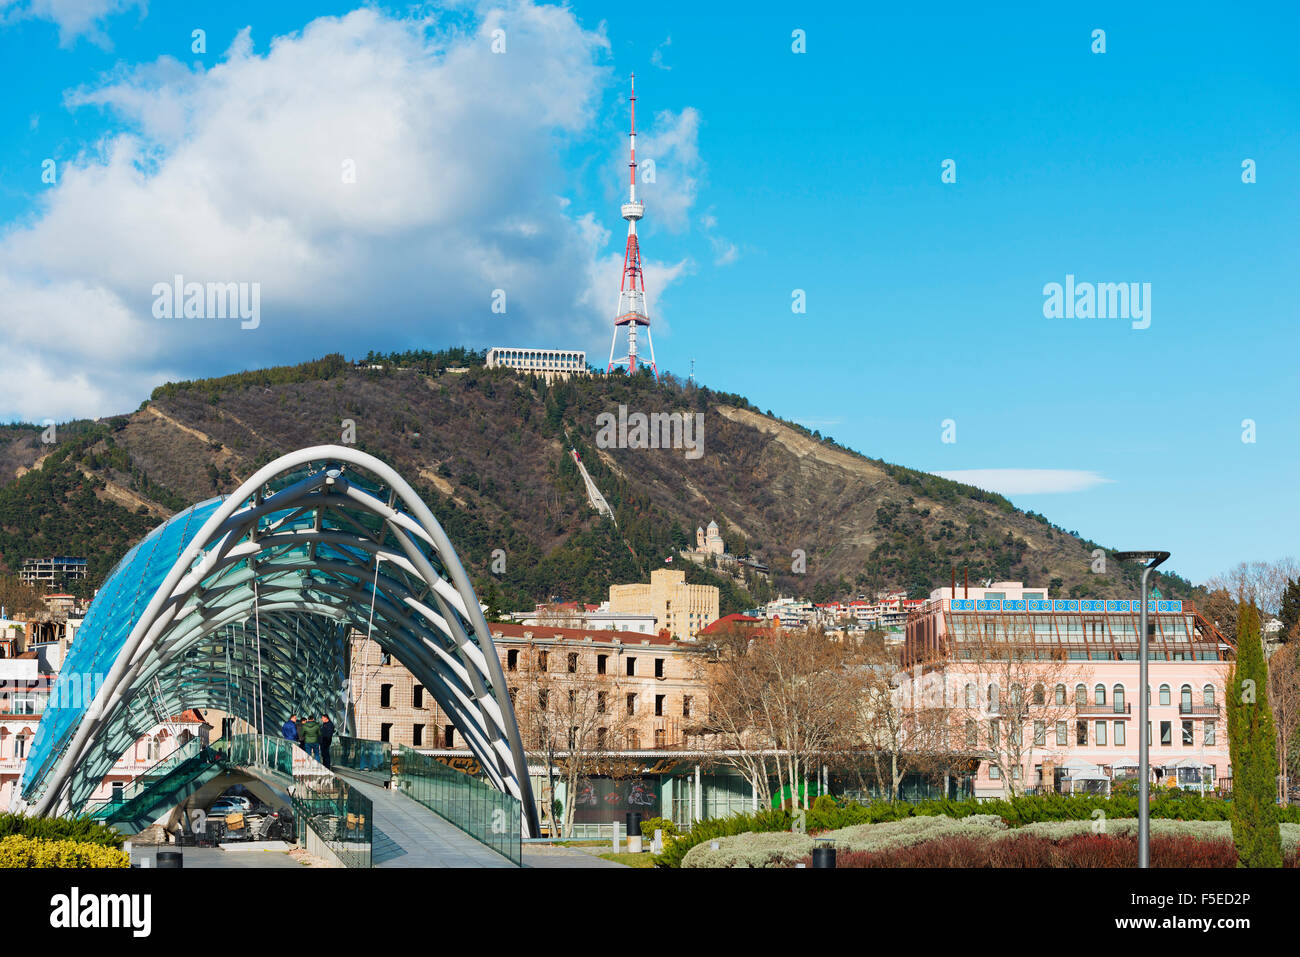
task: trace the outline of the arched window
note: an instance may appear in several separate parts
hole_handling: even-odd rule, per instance
[[[974,709],[977,705],[977,692],[974,683],[968,683],[965,688],[965,699],[966,707]]]
[[[1203,688],[1203,704],[1207,707],[1215,707],[1216,703],[1216,693],[1213,685],[1206,683]]]
[[[1023,688],[1018,684],[1013,684],[1011,690],[1011,703],[1014,710],[1019,711],[1023,705]]]
[[[988,706],[991,711],[995,712],[999,709],[1000,697],[999,689],[997,683],[991,683],[988,687]]]
[[[1191,711],[1193,699],[1192,692],[1192,687],[1188,684],[1184,684],[1180,689],[1180,709],[1186,713]]]
[[[1123,684],[1115,684],[1112,690],[1112,698],[1114,707],[1117,712],[1123,712],[1125,705],[1125,690]]]
[[[1034,685],[1033,689],[1032,698],[1033,704],[1037,706],[1041,706],[1045,704],[1045,690],[1043,685],[1040,683]]]
[[[1097,705],[1102,706],[1106,704],[1106,690],[1103,684],[1099,683],[1094,687],[1094,704]]]
[[[965,739],[966,747],[972,749],[978,746],[977,733],[977,725],[974,719],[967,719],[965,729]]]
[[[1076,705],[1082,706],[1087,704],[1087,691],[1086,686],[1082,683],[1077,683],[1075,690],[1075,697]]]
[[[1166,684],[1162,684],[1159,689],[1159,703],[1163,706],[1168,706],[1171,702],[1171,691],[1170,686]]]
[[[1067,696],[1065,684],[1056,684],[1054,698],[1056,706],[1062,706],[1066,704]]]

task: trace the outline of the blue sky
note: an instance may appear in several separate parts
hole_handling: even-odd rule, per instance
[[[1291,47],[1300,13],[1281,2],[1238,15],[1207,5],[985,11],[933,8],[916,15],[771,4],[410,5],[1,2],[0,42],[9,88],[0,106],[0,340],[9,374],[0,420],[111,414],[136,407],[158,381],[342,352],[465,344],[579,347],[603,365],[618,287],[628,72],[637,72],[641,157],[656,160],[642,232],[659,365],[736,393],[875,457],[1011,489],[1013,502],[1109,546],[1171,550],[1170,567],[1199,581],[1238,562],[1297,553],[1300,404],[1296,400],[1300,67]],[[260,283],[261,325],[155,318],[151,286],[179,272],[190,279]],[[1151,283],[1150,328],[1121,319],[1045,319],[1043,286],[1076,281]],[[509,295],[506,316],[490,312],[495,288]],[[339,168],[353,160],[358,182],[341,186]],[[206,52],[191,52],[192,30],[205,29]],[[807,313],[791,313],[793,290],[805,291]],[[1242,183],[1243,160],[1255,160],[1257,182]],[[791,52],[793,30],[805,31],[806,53]],[[945,159],[956,162],[956,183],[940,181]],[[41,182],[44,160],[55,160],[56,183]],[[504,29],[505,53],[490,52],[495,29]],[[1094,29],[1105,30],[1105,53],[1092,53]],[[941,441],[946,419],[956,422],[956,442]]]

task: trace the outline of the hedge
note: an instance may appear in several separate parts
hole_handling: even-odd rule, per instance
[[[129,858],[125,851],[95,843],[66,840],[46,840],[12,834],[0,840],[0,869],[9,868],[126,868],[130,866]]]
[[[1095,810],[1101,810],[1107,819],[1136,818],[1138,809],[1137,796],[1042,795],[990,800],[931,800],[917,803],[883,802],[838,804],[827,798],[820,798],[805,814],[805,830],[810,835],[857,825],[931,816],[962,818],[978,815],[995,815],[1012,828],[1050,821],[1091,821]],[[790,810],[764,810],[697,822],[688,833],[666,838],[664,851],[654,859],[657,867],[679,867],[689,850],[702,842],[749,832],[791,832],[794,819]],[[1150,813],[1153,820],[1229,821],[1231,801],[1202,797],[1195,792],[1174,791],[1151,796]],[[1300,805],[1278,808],[1281,821],[1300,825]]]
[[[93,844],[120,849],[124,840],[123,835],[111,827],[86,816],[68,818],[52,817],[33,817],[17,814],[5,813],[0,815],[0,839],[12,835],[17,835],[45,840],[62,840]]]

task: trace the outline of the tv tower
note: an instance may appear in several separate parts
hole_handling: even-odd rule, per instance
[[[638,360],[637,326],[644,326],[650,351],[650,366],[658,382],[658,377],[646,304],[643,270],[635,224],[644,216],[645,205],[638,201],[636,193],[635,122],[635,74],[631,78],[631,94],[629,99],[631,112],[630,143],[630,184],[629,201],[621,205],[621,215],[628,223],[627,241],[607,375],[615,366],[626,365],[630,375],[636,372]],[[620,326],[627,326],[627,355],[615,359]]]

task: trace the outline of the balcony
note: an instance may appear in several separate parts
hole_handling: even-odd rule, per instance
[[[1213,718],[1220,716],[1220,708],[1216,705],[1192,704],[1180,703],[1179,711],[1180,715],[1196,717],[1209,717]]]
[[[1132,708],[1131,704],[1118,705],[1114,704],[1104,704],[1086,703],[1075,706],[1080,717],[1089,716],[1099,717],[1108,716],[1130,717]]]

